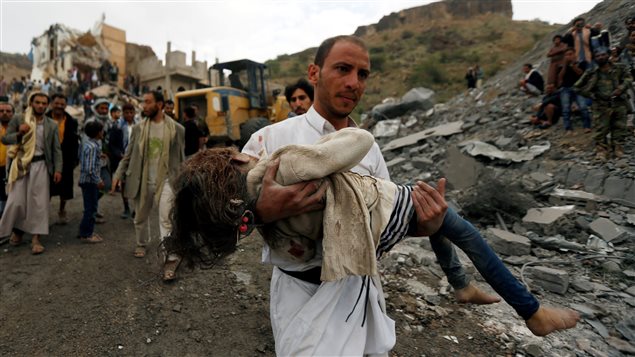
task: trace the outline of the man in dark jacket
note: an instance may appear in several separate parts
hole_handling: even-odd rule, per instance
[[[78,121],[65,111],[67,100],[66,96],[62,94],[57,93],[52,95],[51,104],[52,109],[45,115],[53,118],[58,127],[59,138],[62,154],[62,178],[60,182],[56,184],[51,182],[50,196],[60,196],[60,201],[57,224],[68,224],[68,219],[65,208],[66,202],[74,197],[73,191],[74,187],[73,171],[78,164],[78,153],[80,137],[78,131]]]

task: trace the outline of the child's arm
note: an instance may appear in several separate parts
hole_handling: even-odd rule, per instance
[[[347,171],[356,166],[367,154],[374,142],[374,137],[368,131],[354,128],[345,128],[321,138],[315,145],[289,145],[278,150],[272,155],[272,159],[280,158],[280,166],[275,180],[282,185],[288,185],[300,182],[323,178],[333,173]]]

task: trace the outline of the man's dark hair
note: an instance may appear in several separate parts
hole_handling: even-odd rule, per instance
[[[575,52],[575,48],[571,47],[567,47],[564,52],[564,53],[572,51]]]
[[[32,104],[35,98],[38,97],[44,97],[47,99],[47,103],[50,103],[49,96],[46,94],[42,92],[37,92],[32,94],[29,100],[29,104]]]
[[[557,38],[561,40],[562,42],[562,36],[558,34],[554,36],[553,35],[552,42]]]
[[[168,104],[172,104],[173,106],[174,102],[174,101],[170,99],[169,99],[165,101],[166,106]]]
[[[89,120],[86,124],[84,130],[86,134],[89,138],[94,138],[103,130],[104,126],[100,120]]]
[[[326,39],[319,46],[314,59],[314,64],[315,64],[321,67],[324,65],[325,60],[333,46],[338,42],[343,41],[350,42],[357,45],[366,51],[368,51],[367,47],[363,40],[356,36],[348,35],[341,35]]]
[[[110,109],[110,113],[117,111],[120,111],[120,108],[117,106],[115,105]]]
[[[51,102],[58,98],[64,99],[65,102],[67,102],[67,97],[62,93],[54,93],[51,97]]]
[[[135,111],[135,107],[130,103],[126,103],[122,106],[122,110],[125,111],[127,110],[131,110]]]
[[[287,102],[291,102],[291,98],[294,92],[298,89],[302,89],[313,102],[314,95],[314,88],[306,79],[302,78],[295,83],[291,85],[285,87],[285,92],[284,94],[286,98]]]
[[[579,21],[581,21],[586,22],[585,18],[581,17],[579,17],[575,18],[572,22],[574,24]]]
[[[162,93],[159,91],[150,91],[146,94],[151,94],[156,102],[166,103],[165,102],[164,97]]]
[[[191,105],[190,107],[186,107],[184,110],[184,115],[185,113],[186,118],[190,118],[191,119],[195,117],[195,111],[193,107]]]
[[[522,66],[525,66],[529,68],[530,69],[534,68],[533,67],[533,65],[529,63],[526,63]]]

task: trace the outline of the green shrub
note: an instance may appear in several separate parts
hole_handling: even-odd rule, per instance
[[[406,39],[412,38],[414,35],[413,31],[405,30],[401,33],[401,38],[405,40]]]
[[[371,53],[370,55],[371,69],[374,71],[382,71],[384,70],[384,66],[386,62],[386,56],[383,54],[375,54]]]
[[[407,81],[410,87],[415,87],[422,86],[431,87],[435,85],[443,84],[447,82],[448,78],[442,64],[435,58],[430,58],[416,65],[413,70]]]
[[[384,47],[382,46],[377,46],[375,47],[371,47],[369,51],[372,54],[376,54],[385,52],[384,51]]]
[[[276,75],[280,74],[280,62],[276,60],[269,60],[271,61],[266,61],[265,63],[269,71],[270,76],[278,76]]]

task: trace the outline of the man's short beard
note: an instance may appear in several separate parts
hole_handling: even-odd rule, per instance
[[[159,111],[158,109],[153,111],[152,111],[147,114],[146,116],[151,119],[155,117],[158,113]]]
[[[44,109],[40,111],[38,111],[34,106],[33,108],[33,112],[36,116],[40,116],[44,115],[44,114],[46,110],[47,109]]]

